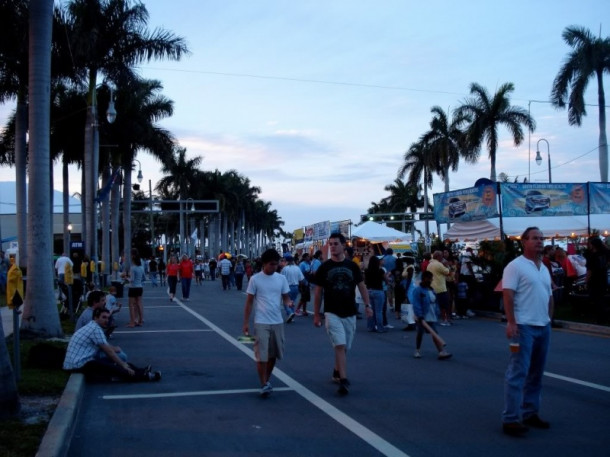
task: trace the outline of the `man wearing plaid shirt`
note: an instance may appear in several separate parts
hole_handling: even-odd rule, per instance
[[[69,342],[63,366],[65,370],[85,373],[86,378],[100,380],[100,378],[121,380],[134,382],[143,381],[159,381],[161,377],[161,372],[151,372],[151,367],[139,368],[121,359],[117,353],[121,352],[120,348],[109,345],[106,339],[103,328],[107,326],[110,313],[104,308],[96,308],[93,313],[93,320],[83,327],[76,331]]]

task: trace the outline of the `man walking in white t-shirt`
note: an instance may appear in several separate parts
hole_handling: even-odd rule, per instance
[[[263,265],[261,271],[251,277],[248,285],[244,313],[243,331],[244,335],[249,335],[249,323],[252,310],[255,309],[254,326],[254,334],[255,338],[254,349],[257,366],[257,370],[261,385],[261,396],[265,398],[269,396],[273,390],[270,380],[273,369],[277,359],[282,359],[284,348],[284,325],[281,312],[281,302],[288,307],[292,307],[293,303],[289,295],[290,290],[286,277],[276,272],[281,257],[275,249],[269,249],[262,254],[261,259]]]

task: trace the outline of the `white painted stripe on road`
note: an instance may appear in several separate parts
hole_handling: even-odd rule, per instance
[[[548,372],[544,372],[544,375],[553,378],[580,385],[591,388],[601,390],[606,392],[610,392],[610,387],[605,386],[585,381],[552,373]]]
[[[383,454],[384,455],[394,457],[410,457],[406,453],[391,444],[375,433],[317,395],[279,369],[275,368],[273,374],[300,395],[340,424]],[[226,332],[207,319],[185,305],[181,301],[175,300],[183,309],[208,326],[216,332],[228,342],[241,351],[253,360],[255,360],[253,350],[249,347],[237,341],[236,338]]]
[[[116,395],[106,395],[102,396],[102,399],[107,400],[118,400],[141,399],[166,398],[197,396],[223,395],[260,393],[260,389],[235,389],[231,390],[205,391],[182,392],[153,394]],[[282,391],[290,391],[294,389],[288,387],[281,387],[277,388],[273,387],[273,392]]]
[[[120,331],[114,331],[113,334],[124,334],[128,335],[132,334],[151,333],[168,333],[201,332],[213,332],[213,329],[177,329],[171,330],[136,330],[128,331],[124,330]]]

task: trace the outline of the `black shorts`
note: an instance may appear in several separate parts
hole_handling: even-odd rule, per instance
[[[299,291],[301,295],[301,299],[299,300],[302,302],[306,302],[310,301],[311,297],[310,289],[309,285],[299,285]]]
[[[128,297],[132,298],[141,297],[143,294],[143,288],[141,287],[130,287],[128,291]]]

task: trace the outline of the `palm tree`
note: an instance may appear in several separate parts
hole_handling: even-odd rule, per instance
[[[120,114],[115,122],[101,131],[103,143],[113,147],[101,149],[102,157],[109,156],[109,159],[102,162],[112,164],[113,168],[122,167],[124,172],[123,191],[123,247],[127,251],[132,247],[131,228],[131,173],[135,157],[139,151],[146,151],[162,163],[171,160],[175,140],[168,131],[158,126],[156,122],[173,114],[173,102],[160,94],[162,87],[160,81],[135,78],[122,81],[117,92],[117,110]],[[107,274],[111,261],[118,261],[119,256],[118,225],[119,201],[117,192],[115,192],[111,201],[111,220],[115,221],[112,228],[113,242],[109,240],[110,227],[106,225],[109,221],[107,217],[103,218],[103,259]],[[104,200],[103,205],[104,214],[109,214],[108,203]],[[104,180],[110,179],[108,169]],[[103,90],[99,92],[102,96],[107,93]]]
[[[86,69],[88,84],[88,117],[85,132],[85,164],[84,169],[86,185],[84,189],[86,230],[85,243],[87,255],[95,251],[95,216],[94,197],[98,175],[97,120],[97,108],[96,91],[98,74],[105,75],[108,79],[117,83],[121,80],[134,78],[133,66],[141,62],[153,59],[168,58],[177,60],[189,52],[183,39],[161,29],[156,29],[150,34],[146,28],[149,16],[144,4],[127,0],[72,0],[64,10],[65,23],[70,31],[71,48],[76,68]]]
[[[470,87],[471,98],[467,98],[462,105],[455,110],[454,117],[464,116],[469,119],[469,124],[466,129],[467,148],[472,152],[473,161],[479,158],[481,144],[485,141],[488,151],[491,164],[490,180],[496,181],[496,155],[499,139],[498,129],[502,126],[506,127],[511,133],[515,146],[520,145],[524,139],[522,124],[533,132],[535,128],[535,122],[525,109],[510,104],[509,94],[515,89],[512,83],[504,83],[491,99],[486,89],[476,83],[472,83]]]
[[[582,118],[587,114],[584,99],[584,93],[591,78],[595,77],[597,81],[599,118],[599,162],[601,181],[608,182],[608,150],[606,130],[605,96],[602,77],[610,72],[610,38],[595,38],[590,31],[582,27],[570,26],[565,29],[562,34],[563,39],[573,50],[568,55],[554,80],[551,95],[551,101],[557,108],[564,108],[568,99],[568,120],[570,125],[581,126]]]
[[[433,180],[432,170],[434,169],[433,156],[429,154],[423,135],[418,142],[412,144],[405,153],[404,158],[404,164],[399,168],[398,177],[402,180],[408,173],[407,184],[417,188],[421,179],[423,178],[424,200],[424,212],[427,214],[429,210],[428,189],[432,188]],[[426,237],[429,233],[429,220],[425,219]]]
[[[27,243],[23,242],[27,238],[26,183],[26,147],[28,76],[28,39],[29,1],[25,0],[2,0],[0,4],[0,41],[2,48],[0,55],[0,104],[14,98],[17,102],[15,114],[15,121],[12,126],[14,129],[13,156],[16,172],[17,232],[18,239],[22,241],[20,248],[19,266],[23,268],[27,265]]]
[[[27,241],[31,249],[37,255],[28,258],[28,290],[23,313],[22,328],[41,336],[52,337],[62,337],[63,333],[55,303],[52,263],[51,201],[49,197],[50,181],[50,120],[51,50],[53,9],[52,3],[45,0],[31,0],[30,5],[30,25],[29,106],[29,142],[30,156],[28,206]]]
[[[173,156],[163,164],[161,171],[165,176],[157,183],[156,190],[161,193],[167,194],[172,193],[177,195],[179,199],[180,209],[180,247],[181,253],[185,253],[185,234],[182,217],[184,209],[184,204],[187,199],[194,191],[201,179],[201,173],[198,168],[204,158],[200,156],[187,160],[186,155],[187,149],[179,147],[175,149]]]
[[[430,130],[423,136],[423,140],[426,145],[427,153],[431,155],[431,159],[434,164],[434,170],[441,178],[445,185],[445,192],[450,191],[449,182],[449,170],[456,172],[458,168],[460,159],[463,158],[468,162],[473,163],[476,161],[476,156],[466,148],[466,136],[460,127],[469,120],[462,114],[456,114],[450,122],[447,115],[440,106],[435,106],[430,110],[434,115],[430,123]]]

